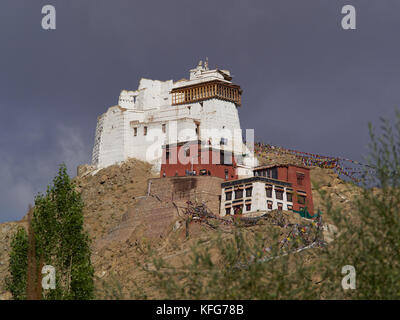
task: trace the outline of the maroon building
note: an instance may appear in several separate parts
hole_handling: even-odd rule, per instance
[[[235,159],[232,152],[225,151],[222,149],[216,149],[199,140],[194,141],[190,141],[174,144],[164,145],[162,149],[163,151],[160,177],[187,176],[193,175],[194,176],[212,176],[221,178],[225,180],[233,180],[238,178],[236,169],[237,167]]]
[[[310,169],[306,167],[287,164],[289,165],[282,165],[264,166],[258,167],[254,169],[254,176],[260,176],[275,179],[282,181],[288,182],[290,183],[294,193],[293,204],[293,210],[298,211],[302,209],[306,206],[309,213],[313,215],[314,211],[311,183],[310,176]]]

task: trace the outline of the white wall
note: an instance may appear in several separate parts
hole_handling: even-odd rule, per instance
[[[266,183],[264,182],[257,181],[252,183],[253,188],[251,197],[246,197],[246,193],[244,189],[243,195],[243,199],[246,200],[251,199],[251,210],[248,212],[246,211],[245,200],[243,206],[243,213],[244,215],[252,213],[259,211],[269,211],[278,209],[278,202],[283,204],[282,210],[288,210],[288,205],[293,205],[293,203],[287,201],[287,189],[285,186],[284,189],[283,200],[276,199],[275,190],[275,184],[273,187],[272,194],[272,198],[267,198],[266,193],[265,187]],[[235,200],[233,190],[233,199],[229,201],[226,200],[226,188],[221,188],[221,200],[220,215],[225,217],[226,213],[225,208],[226,204],[232,204],[233,200]],[[268,200],[273,202],[272,209],[268,209],[267,202]],[[233,208],[230,213],[233,215]]]
[[[98,150],[98,161],[97,165],[100,167],[105,167],[116,163],[125,160],[124,139],[124,134],[125,126],[124,115],[125,109],[118,106],[114,106],[109,109],[107,113],[102,116],[102,129],[100,138],[96,137],[99,141]]]
[[[216,70],[207,70],[203,69],[194,80],[179,82],[174,84],[172,80],[164,81],[141,79],[137,91],[122,90],[118,101],[124,108],[117,106],[109,108],[107,112],[99,118],[96,130],[95,146],[93,150],[93,164],[99,167],[105,167],[132,157],[153,163],[158,171],[161,163],[161,146],[165,144],[198,139],[195,133],[196,123],[200,123],[200,139],[206,142],[211,138],[213,148],[222,148],[228,151],[233,151],[239,154],[249,153],[247,148],[242,144],[241,128],[237,108],[234,103],[217,99],[211,99],[198,103],[176,106],[171,106],[171,96],[170,92],[174,86],[181,86],[194,81],[208,81],[209,76],[222,77]],[[251,166],[252,161],[245,159],[238,171],[240,176],[252,176]],[[229,139],[227,145],[220,146],[221,137]],[[167,125],[167,134],[161,134],[162,123]],[[170,136],[170,128],[175,127],[179,134]],[[143,132],[145,125],[148,129],[148,135],[144,137]],[[133,127],[137,127],[138,135],[134,137]],[[156,132],[160,133],[160,137],[154,138]],[[159,148],[158,152],[153,152],[154,148]],[[252,154],[250,160],[255,158]]]

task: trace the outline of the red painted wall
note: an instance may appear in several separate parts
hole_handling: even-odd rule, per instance
[[[273,168],[277,168],[277,179],[283,181],[291,183],[294,192],[293,205],[293,209],[297,211],[301,208],[307,206],[308,212],[313,215],[314,211],[314,207],[313,204],[311,182],[310,177],[310,170],[305,167],[301,167],[293,165],[279,165],[265,168],[260,168],[253,171],[257,172],[263,176],[269,176],[267,170],[271,170]],[[299,204],[296,195],[300,191],[306,192],[306,201],[305,205]],[[296,174],[302,174],[304,175],[300,185]]]
[[[197,177],[203,169],[210,172],[209,176],[215,176],[227,180],[233,180],[238,178],[236,170],[236,164],[235,159],[231,156],[229,157],[232,164],[220,164],[220,150],[212,149],[207,147],[203,147],[199,144],[191,143],[193,144],[180,145],[176,145],[163,148],[162,164],[161,165],[160,177],[186,176],[186,170],[191,171],[196,171]],[[190,148],[190,155],[186,156],[185,149]],[[226,179],[225,170],[228,170],[228,178]],[[169,154],[168,160],[166,156],[167,150]]]
[[[292,187],[295,193],[302,191],[306,193],[306,203],[307,209],[310,214],[314,214],[314,208],[313,204],[312,191],[310,176],[310,171],[308,168],[295,166],[296,165],[290,165],[286,166],[278,167],[278,179],[281,180],[286,181],[292,184]],[[293,209],[299,211],[300,207],[304,207],[306,205],[300,205],[296,200],[293,204]],[[299,173],[304,175],[304,179],[302,179],[301,184],[298,183],[297,174]],[[293,196],[296,198],[296,195]]]

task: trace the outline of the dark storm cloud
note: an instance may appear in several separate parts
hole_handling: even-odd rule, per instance
[[[211,67],[217,66],[231,70],[235,82],[242,86],[244,93],[240,115],[243,128],[256,128],[256,140],[306,151],[362,159],[368,142],[367,123],[381,116],[391,116],[400,102],[399,86],[400,48],[398,37],[400,26],[400,4],[399,0],[363,1],[302,0],[246,1],[146,1],[99,0],[40,1],[2,0],[0,4],[0,162],[0,221],[20,218],[36,192],[42,191],[56,172],[58,164],[65,162],[73,175],[78,164],[89,163],[97,116],[116,103],[121,89],[135,89],[141,77],[164,80],[186,78],[188,70],[208,55]],[[341,9],[344,4],[353,4],[357,10],[357,31],[345,31],[340,28]],[[52,3],[57,9],[57,28],[54,32],[41,30],[41,7]]]

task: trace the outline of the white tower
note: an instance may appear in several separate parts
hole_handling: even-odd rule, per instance
[[[117,106],[110,107],[106,112],[98,118],[95,142],[92,159],[92,163],[99,168],[105,167],[125,160],[129,158],[135,158],[152,163],[155,169],[159,171],[161,165],[162,145],[193,140],[199,140],[206,141],[214,147],[234,152],[238,157],[238,176],[252,176],[251,168],[257,164],[254,156],[243,143],[237,107],[241,106],[241,88],[233,83],[229,71],[216,69],[209,70],[207,58],[205,64],[200,61],[197,67],[190,70],[189,80],[183,79],[176,82],[141,79],[137,91],[122,91]]]

